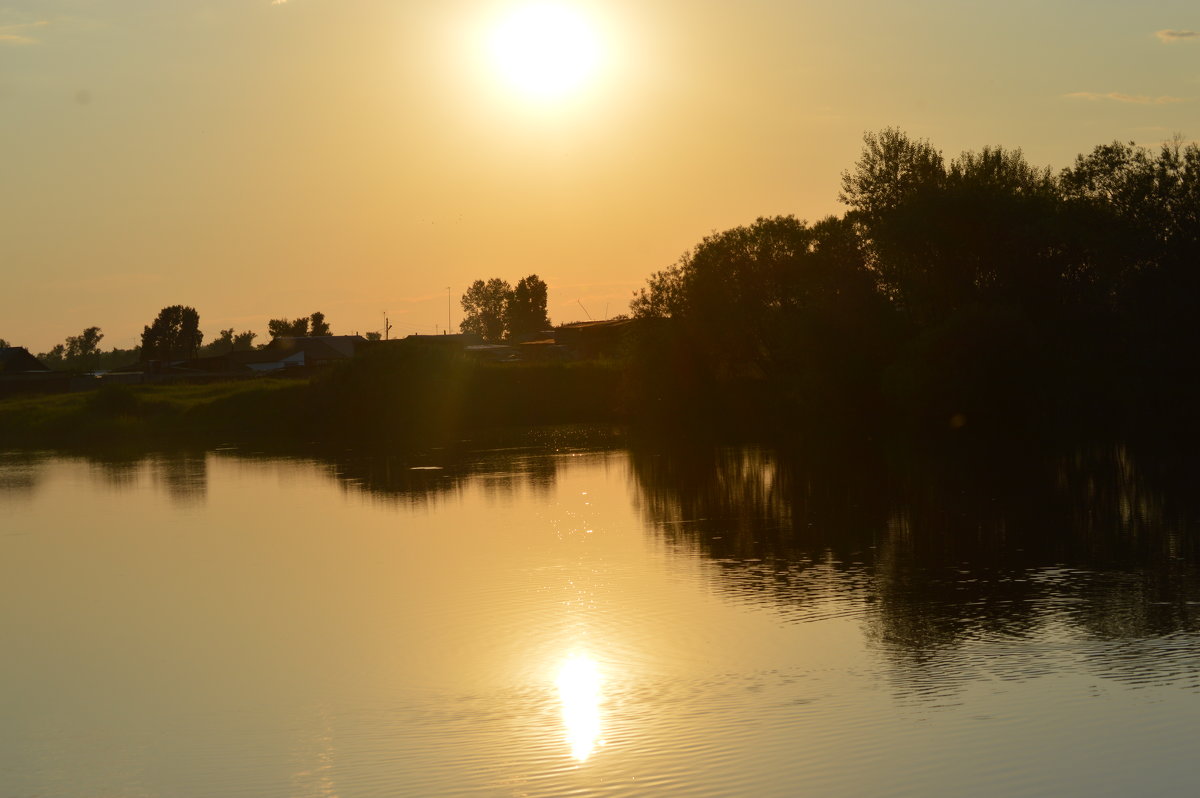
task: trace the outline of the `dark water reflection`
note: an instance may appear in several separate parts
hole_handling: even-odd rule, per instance
[[[832,612],[861,616],[874,643],[909,677],[936,683],[941,691],[963,678],[1043,676],[1055,658],[1045,641],[1072,638],[1078,653],[1106,676],[1129,681],[1198,681],[1200,658],[1189,641],[1173,646],[1170,637],[1200,630],[1200,581],[1194,460],[1152,451],[1137,453],[1125,446],[1105,446],[1064,456],[944,461],[808,459],[761,450],[729,449],[683,454],[633,450],[631,457],[644,512],[662,539],[675,548],[697,551],[719,563],[724,592],[743,600],[764,601],[786,618],[801,621]],[[1021,645],[1037,639],[1039,650]]]
[[[234,451],[158,454],[138,459],[0,454],[0,516],[7,592],[0,623],[9,644],[0,672],[11,685],[0,730],[0,772],[15,774],[16,794],[309,795],[1005,795],[1191,794],[1196,784],[1190,751],[1200,690],[1197,463],[1189,454],[1128,445],[1006,456],[783,452],[761,447],[652,447],[549,434],[520,446],[470,446],[393,459],[339,454],[288,459]],[[598,724],[582,757],[562,734],[567,702],[555,672],[578,654],[591,656],[604,687],[583,692]]]
[[[800,621],[822,611],[864,614],[880,644],[917,654],[975,638],[1023,637],[1056,621],[1097,640],[1118,640],[1200,630],[1200,466],[1195,458],[1155,449],[1136,451],[1125,445],[1104,445],[1074,452],[1013,457],[890,458],[859,451],[850,456],[808,456],[756,447],[628,448],[627,454],[636,503],[656,538],[682,553],[696,553],[714,562],[730,597],[768,603],[785,616]],[[533,500],[552,492],[559,472],[576,457],[618,450],[611,441],[582,440],[576,435],[538,440],[534,446],[430,452],[408,458],[344,455],[300,460],[334,478],[344,489],[384,503],[418,507],[459,496],[471,485],[499,499],[519,492]],[[145,458],[86,457],[93,478],[115,492],[133,489],[144,472],[179,507],[204,504],[208,488],[208,453],[166,453]],[[8,500],[35,492],[49,454],[7,453],[0,456],[0,490]],[[261,461],[262,455],[227,450],[221,456]]]
[[[42,476],[42,469],[45,458],[35,453],[13,452],[0,452],[0,498],[7,502],[30,499]]]

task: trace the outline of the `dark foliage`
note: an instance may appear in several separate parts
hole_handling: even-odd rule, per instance
[[[219,331],[218,337],[202,348],[202,354],[208,356],[218,356],[237,351],[250,351],[253,347],[253,340],[258,336],[252,331],[245,331],[235,334],[234,328],[228,328]]]
[[[548,290],[546,284],[537,275],[533,274],[521,279],[508,297],[505,310],[505,324],[507,336],[511,339],[517,339],[549,329],[550,323],[547,313]]]
[[[507,282],[499,278],[492,278],[486,281],[476,280],[461,297],[460,304],[465,315],[460,325],[460,332],[477,334],[487,342],[498,343],[504,338],[507,307],[512,288]]]
[[[322,312],[317,311],[308,316],[289,320],[285,318],[271,319],[268,323],[268,333],[272,339],[282,337],[326,336],[331,334],[330,328]]]
[[[193,357],[198,353],[203,337],[199,329],[199,317],[195,308],[178,305],[163,308],[152,323],[144,328],[141,341],[141,360],[169,360]]]
[[[1056,425],[1123,424],[1141,415],[1171,416],[1181,424],[1200,395],[1200,327],[1194,323],[1200,287],[1200,146],[1175,141],[1156,152],[1130,144],[1103,145],[1058,174],[1029,164],[1019,150],[990,146],[947,161],[932,144],[891,129],[866,135],[860,160],[843,175],[841,198],[848,213],[810,226],[789,216],[767,219],[709,236],[676,264],[652,276],[630,305],[635,317],[663,319],[667,325],[639,338],[631,382],[634,407],[680,418],[692,416],[727,424],[734,413],[766,420],[776,431],[810,425],[875,432],[902,429],[922,435],[995,436],[1018,432],[1041,436]]]
[[[547,313],[548,290],[546,284],[535,273],[520,280],[514,289],[507,281],[494,277],[486,281],[476,280],[463,295],[460,301],[465,316],[459,326],[462,332],[477,334],[490,343],[498,343],[505,339],[520,340],[550,328],[550,322]]]

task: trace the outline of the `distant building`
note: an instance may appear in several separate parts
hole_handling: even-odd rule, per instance
[[[276,337],[259,351],[266,352],[274,352],[289,356],[299,351],[305,353],[305,365],[316,365],[320,363],[347,359],[353,357],[361,345],[366,343],[366,339],[358,335],[332,335],[324,336]]]
[[[230,353],[229,358],[241,366],[260,373],[303,367],[321,366],[352,358],[367,341],[359,335],[278,337],[260,349],[243,352]]]
[[[468,354],[480,360],[495,362],[513,361],[519,359],[516,348],[510,345],[481,343],[476,345],[467,346],[465,350]]]
[[[571,359],[572,353],[569,348],[560,344],[555,340],[553,332],[548,332],[547,337],[534,340],[526,340],[517,344],[516,349],[521,360],[530,361],[565,360]]]
[[[631,319],[613,319],[611,320],[587,321],[564,324],[555,329],[555,339],[557,344],[566,347],[577,357],[587,359],[601,357],[616,357],[624,354],[626,347],[626,338],[636,327],[639,321]]]
[[[425,334],[412,334],[397,340],[410,344],[415,344],[447,346],[462,348],[484,344],[482,337],[474,333],[459,333],[455,334],[429,335]]]
[[[27,374],[42,375],[52,370],[43,364],[24,347],[0,347],[0,374],[7,376]]]
[[[54,371],[42,363],[23,347],[0,347],[0,394],[35,392],[53,392],[69,390],[71,377],[68,373]]]

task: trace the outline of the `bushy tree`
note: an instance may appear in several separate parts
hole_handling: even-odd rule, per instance
[[[880,287],[919,327],[934,324],[973,304],[1005,302],[1041,315],[1066,301],[1070,281],[1081,271],[1078,247],[1071,238],[1058,185],[1049,168],[1030,166],[1020,150],[988,146],[977,152],[965,152],[947,165],[940,153],[928,141],[912,139],[894,128],[864,136],[864,149],[853,169],[843,173],[840,200],[851,207],[846,218],[854,223],[862,239],[868,264]]]
[[[217,337],[203,348],[204,354],[211,356],[218,356],[227,354],[234,351],[246,351],[251,349],[253,340],[257,335],[251,331],[245,331],[235,334],[234,327],[220,330]]]
[[[85,329],[79,336],[71,336],[66,339],[65,354],[65,359],[68,365],[75,368],[88,369],[96,369],[100,354],[99,342],[104,336],[99,327],[94,326]]]
[[[643,319],[652,318],[670,318],[680,315],[683,311],[686,299],[684,291],[685,281],[683,272],[684,266],[682,261],[649,276],[646,286],[635,292],[630,304],[630,315],[635,318]]]
[[[1200,241],[1200,144],[1184,144],[1178,138],[1161,146],[1158,153],[1131,143],[1116,142],[1096,147],[1090,154],[1078,156],[1074,165],[1061,173],[1060,183],[1067,198],[1104,210],[1109,217],[1108,223],[1119,225],[1125,235],[1151,259],[1173,256],[1174,252],[1193,249]]]
[[[896,209],[914,196],[938,187],[945,181],[946,173],[943,155],[926,140],[913,139],[897,128],[887,128],[877,133],[868,132],[864,136],[864,149],[853,169],[843,172],[839,200],[850,207],[857,217],[869,225]]]
[[[549,329],[550,323],[547,313],[548,290],[546,284],[534,273],[519,281],[509,296],[505,308],[505,324],[507,336],[511,339]]]
[[[206,355],[213,356],[224,355],[231,351],[234,332],[233,328],[221,329],[216,338],[204,346],[203,351]]]
[[[1196,297],[1200,292],[1200,152],[1200,145],[1175,140],[1162,145],[1157,152],[1131,143],[1115,142],[1097,147],[1060,175],[1062,190],[1085,231],[1090,260],[1136,354],[1134,365],[1144,376],[1136,380],[1149,391],[1182,396],[1200,392],[1194,364],[1200,345],[1200,331],[1195,322]]]
[[[486,281],[476,280],[463,295],[460,301],[464,314],[460,327],[461,332],[479,334],[486,342],[497,343],[504,339],[507,308],[512,291],[510,284],[499,278],[492,278]]]
[[[318,311],[310,314],[309,335],[314,337],[319,336],[329,336],[331,333],[330,326],[325,320],[325,315]]]
[[[253,347],[253,341],[258,335],[252,331],[247,330],[233,336],[232,343],[232,351],[250,351]]]
[[[757,219],[753,224],[710,235],[671,267],[655,274],[630,304],[635,318],[673,318],[685,326],[695,345],[700,345],[711,363],[724,374],[773,372],[795,356],[798,325],[811,324],[813,319],[830,316],[835,306],[848,318],[858,318],[877,297],[852,226],[832,217],[811,226],[791,215]]]
[[[272,339],[282,337],[326,336],[331,334],[329,325],[325,320],[324,314],[318,311],[308,316],[289,320],[285,318],[273,319],[268,322],[268,333]]]
[[[309,317],[302,317],[292,320],[284,318],[268,320],[268,333],[272,339],[284,337],[303,337],[308,335]]]
[[[164,307],[150,326],[145,326],[141,340],[141,360],[168,360],[192,357],[197,354],[204,336],[199,329],[199,317],[195,308],[179,305]]]
[[[62,369],[67,367],[66,360],[66,352],[64,344],[57,344],[47,352],[39,353],[37,357],[43,364],[52,369]]]

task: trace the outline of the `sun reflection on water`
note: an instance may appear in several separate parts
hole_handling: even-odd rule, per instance
[[[601,679],[599,670],[594,660],[584,653],[574,652],[563,663],[558,672],[556,683],[559,691],[567,740],[571,747],[572,756],[579,762],[586,761],[597,744],[604,743],[600,740],[601,726],[600,706],[601,688]]]

